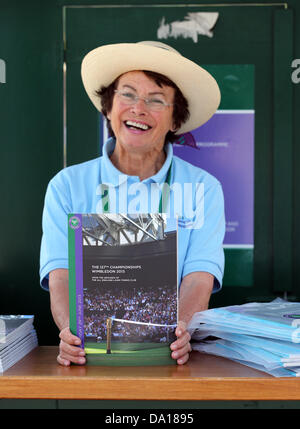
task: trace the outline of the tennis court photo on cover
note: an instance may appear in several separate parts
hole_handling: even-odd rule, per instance
[[[166,231],[166,217],[161,214],[147,214],[134,215],[122,214],[73,214],[69,216],[70,311],[70,330],[81,338],[87,356],[87,364],[108,365],[160,365],[174,363],[170,355],[170,345],[175,339],[174,333],[177,322],[178,295],[177,290],[177,230]]]

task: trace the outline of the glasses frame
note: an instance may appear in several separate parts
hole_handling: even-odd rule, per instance
[[[134,97],[133,101],[128,103],[127,102],[123,102],[128,105],[132,105],[132,106],[138,103],[139,100],[143,100],[149,110],[157,111],[161,111],[165,109],[166,107],[175,105],[173,104],[175,103],[167,103],[163,100],[159,100],[162,102],[162,108],[157,110],[155,109],[151,109],[151,107],[149,105],[151,99],[143,97],[133,94],[134,96]],[[113,92],[121,96],[122,95],[125,93],[126,93],[126,91],[116,90]]]

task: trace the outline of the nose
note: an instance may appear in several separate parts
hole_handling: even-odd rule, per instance
[[[135,104],[131,106],[131,112],[137,115],[146,115],[147,113],[147,106],[144,100],[140,98],[140,100],[139,98]]]

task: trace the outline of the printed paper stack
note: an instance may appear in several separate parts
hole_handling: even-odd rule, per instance
[[[33,326],[34,316],[28,315],[0,315],[0,373],[6,370],[15,364],[37,346],[38,342],[36,332]]]
[[[287,377],[300,376],[300,303],[290,302],[278,298],[270,303],[255,303],[211,309],[195,314],[189,325],[189,331],[192,336],[192,349],[206,353],[221,356],[268,373],[276,377]]]

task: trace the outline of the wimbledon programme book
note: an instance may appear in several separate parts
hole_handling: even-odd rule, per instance
[[[124,366],[143,365],[161,365],[177,363],[171,357],[170,345],[176,338],[174,333],[178,320],[177,244],[177,221],[170,222],[173,226],[168,226],[165,214],[74,214],[68,216],[70,326],[71,332],[79,337],[86,352],[87,364]]]

